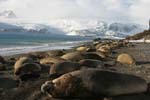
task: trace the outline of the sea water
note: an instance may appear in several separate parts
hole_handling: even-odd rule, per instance
[[[94,38],[89,37],[71,36],[67,36],[59,34],[42,33],[26,32],[0,32],[0,55],[5,56],[11,55],[24,53],[36,51],[54,50],[55,49],[68,49],[81,43],[82,42],[91,40]]]

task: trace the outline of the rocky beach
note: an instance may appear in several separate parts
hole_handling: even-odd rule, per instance
[[[120,40],[104,39],[99,39],[99,38],[92,41],[93,42],[84,43],[70,49],[62,50],[55,50],[39,52],[33,52],[29,53],[10,56],[0,56],[0,100],[69,100],[73,100],[71,99],[80,100],[135,100],[150,100],[150,50],[150,42],[131,42],[127,39]]]

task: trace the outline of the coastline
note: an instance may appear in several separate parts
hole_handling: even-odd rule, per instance
[[[110,54],[112,60],[116,60],[117,56],[122,53],[127,53],[131,55],[136,60],[137,64],[133,66],[126,65],[122,64],[117,64],[110,67],[107,67],[107,70],[111,70],[116,72],[129,74],[137,76],[142,78],[146,80],[147,84],[148,83],[150,82],[150,73],[149,69],[150,63],[150,43],[136,42],[129,42],[131,43],[130,45],[132,46],[125,46],[113,49],[112,54]],[[45,100],[45,99],[49,100],[53,100],[53,98],[50,98],[45,95],[42,95],[40,91],[40,88],[43,83],[48,80],[49,80],[48,75],[48,73],[43,73],[39,79],[38,79],[25,82],[20,87],[16,87],[17,89],[15,90],[14,88],[3,90],[5,91],[0,92],[0,99],[3,100],[19,100],[25,97],[26,96],[30,98],[24,99],[25,100],[36,100],[39,95],[39,100]],[[10,63],[11,61],[15,61],[19,58],[25,56],[33,55],[36,56],[44,57],[48,52],[55,51],[62,51],[62,49],[57,49],[55,50],[49,50],[37,52],[24,53],[15,55],[5,56],[4,59]],[[13,74],[14,69],[12,68],[13,66],[14,65],[10,66],[9,67],[7,70],[1,71],[0,72],[1,77],[10,78],[16,79],[14,75]],[[81,43],[68,49],[66,49],[62,52],[67,53],[76,50],[76,48],[84,45],[91,45],[92,42],[83,42],[85,43]],[[148,98],[149,100],[149,95],[145,95],[145,93],[143,98]],[[115,97],[111,99],[114,100],[116,100],[115,98],[117,98],[117,97]],[[118,97],[121,99],[117,99],[118,100],[122,100],[122,98],[122,97]],[[5,94],[5,95],[2,94],[6,93]],[[130,99],[132,96],[130,97],[129,95]],[[136,96],[137,98],[139,97],[137,96]],[[142,100],[144,99],[139,99]],[[103,41],[102,39],[101,41]]]

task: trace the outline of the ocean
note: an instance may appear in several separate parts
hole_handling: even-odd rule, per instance
[[[6,56],[18,54],[31,52],[36,51],[54,50],[57,49],[68,49],[74,46],[78,45],[82,42],[84,42],[92,40],[94,38],[89,37],[71,36],[67,36],[59,34],[42,33],[26,32],[0,32],[0,55],[2,56]]]

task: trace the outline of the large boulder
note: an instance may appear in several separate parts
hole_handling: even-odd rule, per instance
[[[50,81],[44,82],[46,83],[42,85],[41,90],[42,92],[47,93],[53,97],[58,98],[77,98],[75,99],[84,98],[88,98],[90,99],[104,97],[116,96],[125,95],[135,94],[142,93],[147,91],[147,85],[146,81],[138,77],[132,75],[122,74],[120,73],[107,71],[94,69],[85,69],[87,70],[82,70],[76,71],[69,73],[65,74],[58,78],[53,80],[54,81]]]

